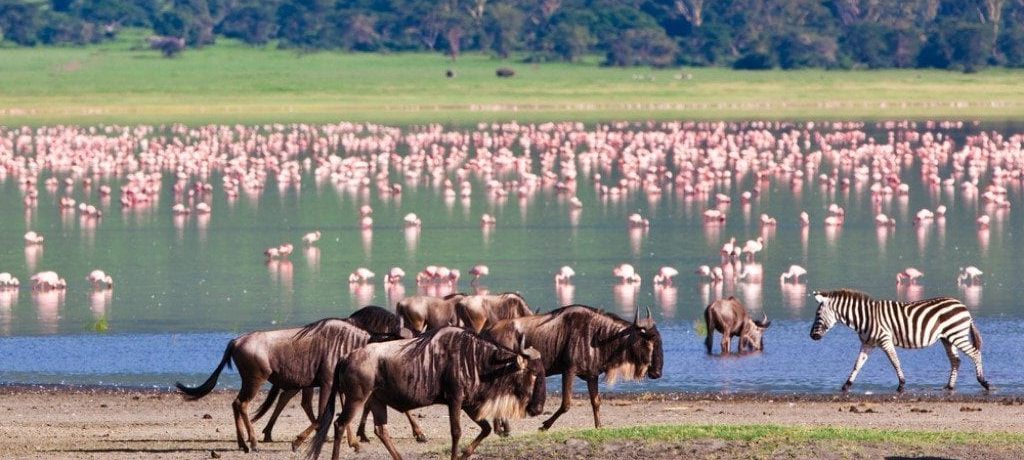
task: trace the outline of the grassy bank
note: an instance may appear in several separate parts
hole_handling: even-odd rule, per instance
[[[762,425],[658,425],[624,428],[566,431],[534,435],[512,441],[503,440],[486,447],[482,452],[484,457],[540,460],[570,458],[604,458],[620,460],[639,458],[874,458],[933,456],[959,458],[1017,458],[1024,435],[1013,433],[885,430],[858,428],[784,426],[766,424]]]
[[[653,69],[601,67],[597,58],[576,64],[550,63],[536,65],[469,54],[453,63],[439,54],[350,54],[323,52],[302,54],[273,47],[255,48],[225,40],[203,50],[189,50],[173,60],[144,48],[142,37],[128,35],[118,41],[82,48],[0,48],[0,124],[42,123],[275,122],[352,120],[394,123],[425,122],[463,123],[484,120],[541,120],[755,119],[959,118],[1024,119],[1024,91],[1019,90],[1024,71],[994,69],[974,74],[924,70],[828,71],[819,70],[743,72],[714,68]],[[493,71],[502,65],[517,70],[515,78],[497,79]],[[443,76],[448,68],[456,72],[455,79]]]

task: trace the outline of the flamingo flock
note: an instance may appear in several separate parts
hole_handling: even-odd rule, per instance
[[[206,222],[226,211],[213,206],[213,194],[222,193],[230,207],[238,200],[255,199],[268,188],[295,192],[309,177],[317,187],[331,187],[357,198],[358,213],[342,216],[344,225],[356,228],[367,246],[381,229],[367,200],[372,194],[386,206],[399,207],[406,190],[432,190],[447,206],[460,201],[468,212],[475,199],[489,206],[478,222],[484,235],[511,220],[499,212],[506,201],[545,198],[576,227],[582,213],[603,212],[618,205],[624,212],[631,239],[643,240],[658,232],[672,231],[674,221],[652,211],[635,212],[630,200],[644,198],[652,209],[669,195],[694,208],[693,217],[709,237],[709,254],[667,254],[671,257],[695,256],[715,261],[695,268],[700,284],[761,284],[766,276],[763,259],[800,263],[812,269],[814,261],[805,254],[784,254],[774,240],[799,235],[805,248],[812,221],[833,242],[863,209],[869,207],[881,240],[902,229],[895,222],[912,220],[920,244],[944,229],[948,204],[961,199],[975,225],[980,249],[986,250],[990,229],[1004,223],[1024,176],[1024,135],[979,131],[955,140],[942,131],[965,129],[963,122],[882,122],[872,128],[860,122],[802,123],[756,121],[741,123],[714,122],[612,123],[589,128],[580,123],[480,123],[475,129],[451,130],[437,124],[409,129],[355,123],[242,126],[139,126],[0,128],[0,181],[16,180],[29,223],[51,195],[55,212],[80,216],[98,227],[113,214],[170,214],[175,225],[191,221]],[[646,275],[656,287],[678,285],[679,270],[639,257],[598,274],[623,286],[639,286]],[[770,192],[783,187],[797,197],[808,187],[817,187],[825,199],[800,209],[796,221],[769,216]],[[414,272],[417,285],[457,289],[461,271],[439,265],[429,265]],[[404,211],[382,214],[386,229],[389,215],[400,216],[409,242],[434,230],[433,216]],[[293,255],[294,243],[277,241],[262,250],[266,263],[287,261]],[[785,284],[806,284],[809,270],[793,263],[778,279]],[[32,277],[34,288],[63,289],[67,283],[46,271]],[[970,287],[981,284],[981,271],[974,266],[961,268],[956,283]],[[299,247],[314,248],[324,235],[336,242],[336,235],[315,230],[301,236]],[[40,250],[46,239],[34,229],[24,234],[27,255]],[[576,272],[567,264],[553,273],[555,286],[572,285]],[[897,284],[920,284],[924,274],[910,266],[897,275]],[[348,278],[355,285],[377,281],[369,267],[357,267]],[[719,237],[738,220],[761,234]],[[403,283],[405,270],[393,266],[381,280],[391,286]],[[921,191],[931,203],[915,212],[908,209],[907,198]],[[114,282],[103,272],[86,278],[96,289],[108,289]],[[469,268],[474,287],[491,272],[485,264]],[[14,275],[0,273],[0,289],[19,286]],[[918,179],[923,191],[909,184]],[[553,260],[552,268],[569,261]]]

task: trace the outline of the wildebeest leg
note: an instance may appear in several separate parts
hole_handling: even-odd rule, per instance
[[[890,340],[886,340],[881,345],[882,349],[885,351],[897,374],[899,384],[896,391],[901,394],[904,390],[905,382],[905,377],[898,357],[896,353],[895,346]]]
[[[288,403],[299,391],[298,389],[280,390],[277,386],[271,390],[271,394],[267,396],[268,399],[273,397],[273,392],[279,392],[280,395],[274,410],[271,415],[263,431],[264,437],[263,442],[272,442],[272,431],[277,419]],[[259,416],[252,420],[254,421],[258,420]]]
[[[601,428],[602,426],[600,419],[600,415],[601,397],[599,392],[598,381],[597,377],[594,377],[586,379],[592,408],[595,426],[597,428]]]
[[[243,437],[243,426],[248,438],[252,451],[257,451],[257,442],[254,428],[249,418],[248,409],[249,402],[255,397],[261,382],[243,380],[242,386],[237,397],[233,403],[233,409],[235,414],[236,428],[236,432],[240,448],[246,453],[250,452],[250,448],[246,446]]]
[[[470,444],[462,454],[461,459],[464,460],[469,458],[475,451],[479,445],[492,431],[491,425],[485,420],[480,420],[476,422],[481,427],[481,432]]]
[[[371,398],[366,408],[373,412],[374,422],[374,433],[379,438],[394,460],[401,460],[401,457],[388,433],[386,428],[387,422],[387,406],[375,398]]]
[[[493,428],[495,433],[502,437],[506,437],[511,434],[510,425],[509,421],[504,418],[495,418],[493,421]]]
[[[417,442],[422,443],[426,443],[428,440],[419,425],[416,421],[414,416],[411,411],[407,411],[405,414],[409,422],[414,436]]]
[[[457,460],[459,452],[459,442],[461,435],[461,423],[460,419],[461,413],[461,401],[457,398],[451,401],[450,401],[448,406],[449,412],[451,439],[451,460]]]
[[[572,393],[573,381],[575,377],[575,369],[570,369],[562,374],[562,402],[559,408],[546,420],[542,423],[541,431],[547,431],[561,415],[568,411],[571,406],[572,400]]]
[[[359,439],[359,441],[365,443],[369,443],[369,439],[366,435],[365,428],[367,419],[370,413],[370,409],[369,405],[364,408],[362,413],[361,418],[359,425],[357,429],[356,435]],[[375,426],[377,423],[375,417]]]
[[[311,417],[311,425],[301,432],[292,443],[292,452],[297,451],[306,438],[318,429],[319,423],[318,417]],[[331,381],[327,381],[321,388],[319,393],[318,408],[316,414],[323,414],[328,401],[334,396],[329,389],[331,386]],[[311,405],[312,393],[312,388],[303,389],[303,398],[304,410],[306,410],[307,398],[310,398],[308,404]],[[307,416],[312,413],[311,407],[307,410]]]
[[[351,423],[357,414],[361,414],[366,403],[369,395],[359,395],[344,398],[343,410],[335,422],[335,436],[332,455],[332,460],[336,460],[339,458],[343,432],[346,434],[349,446],[357,452],[359,451],[359,445],[350,428]]]
[[[731,335],[723,333],[721,343],[721,352],[723,355],[730,354],[731,350]]]
[[[715,326],[711,317],[711,316],[707,310],[705,312],[706,334],[705,344],[707,353],[712,354],[713,343],[713,339],[715,331]]]
[[[868,358],[870,352],[874,350],[875,347],[866,343],[862,343],[862,346],[854,367],[847,380],[841,388],[844,393],[848,392],[861,368]]]

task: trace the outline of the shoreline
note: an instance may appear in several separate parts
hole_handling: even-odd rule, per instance
[[[952,397],[947,400],[908,397],[897,400],[885,394],[841,399],[798,396],[683,394],[676,395],[643,393],[630,395],[607,395],[601,409],[604,429],[595,430],[587,398],[575,398],[573,407],[546,433],[536,431],[545,416],[514,421],[511,439],[488,438],[482,445],[479,458],[617,458],[623,447],[632,453],[624,458],[734,457],[775,458],[781,451],[794,458],[850,458],[849,449],[862,453],[851,458],[876,458],[889,453],[980,458],[1020,458],[1024,453],[1024,400],[991,396],[984,400]],[[274,442],[261,443],[258,455],[237,452],[231,406],[235,391],[219,390],[198,401],[186,401],[170,392],[103,389],[54,389],[1,387],[0,410],[6,422],[0,426],[7,458],[109,459],[134,458],[144,455],[168,459],[224,458],[297,459],[301,454],[291,452],[289,440],[308,424],[295,398],[282,414],[275,429]],[[416,443],[403,416],[390,410],[388,429],[402,454],[412,458],[438,458],[449,446],[447,410],[436,405],[414,411],[428,438],[427,444]],[[347,450],[344,458],[388,458],[383,446],[374,439],[356,457]],[[479,432],[475,424],[463,415],[463,447]],[[556,410],[560,399],[549,394],[544,414]],[[253,424],[261,441],[265,420]],[[253,400],[257,405],[265,394]]]

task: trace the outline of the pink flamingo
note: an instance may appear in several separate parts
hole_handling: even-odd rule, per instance
[[[417,284],[425,284],[431,282],[437,278],[438,272],[438,266],[430,265],[425,267],[422,271],[417,274],[416,278]]]
[[[489,214],[484,213],[481,217],[481,221],[480,222],[481,226],[492,226],[496,225],[496,218]]]
[[[802,267],[798,265],[791,265],[788,271],[780,275],[780,282],[784,283],[786,282],[801,283],[801,277],[806,278],[807,271]]]
[[[678,275],[679,271],[672,267],[665,266],[660,268],[658,274],[653,278],[653,282],[658,285],[670,285],[674,284],[674,277]]]
[[[113,285],[112,277],[101,270],[96,269],[90,272],[86,279],[91,283],[94,289],[111,289]]]
[[[575,275],[575,271],[571,267],[567,266],[562,266],[556,274],[554,278],[556,285],[567,284],[572,284],[572,279]]]
[[[9,273],[8,272],[0,273],[0,289],[12,288],[16,288],[20,286],[20,281]]]
[[[975,266],[959,267],[959,274],[957,280],[958,284],[970,286],[977,284],[981,284],[983,272]]]
[[[802,211],[799,216],[799,223],[801,227],[806,227],[810,225],[810,221],[808,213],[806,211]]]
[[[403,218],[404,222],[407,227],[421,227],[421,221],[415,213],[409,213]]]
[[[629,264],[621,264],[613,269],[613,275],[620,278],[620,283],[628,283],[632,284],[634,283],[638,284],[641,282],[641,278],[636,272],[633,266]]]
[[[475,265],[469,270],[469,274],[473,276],[471,283],[474,287],[481,277],[489,275],[489,267],[481,264],[482,265]]]
[[[742,252],[746,253],[748,262],[752,262],[756,254],[763,250],[763,237],[759,237],[754,240],[748,240],[743,247]]]
[[[308,233],[302,237],[302,241],[305,245],[309,246],[314,244],[320,240],[321,236],[321,232],[319,230],[312,232]]]
[[[366,283],[375,277],[375,273],[364,267],[358,267],[349,277],[349,283]]]
[[[912,267],[908,267],[901,272],[896,275],[896,284],[918,284],[917,280],[921,278],[924,274],[919,270]]]
[[[36,232],[34,231],[29,231],[25,233],[24,238],[26,245],[41,245],[44,241],[44,237]]]
[[[389,271],[385,278],[385,284],[396,284],[401,283],[406,274],[402,268],[396,267],[392,267]]]

